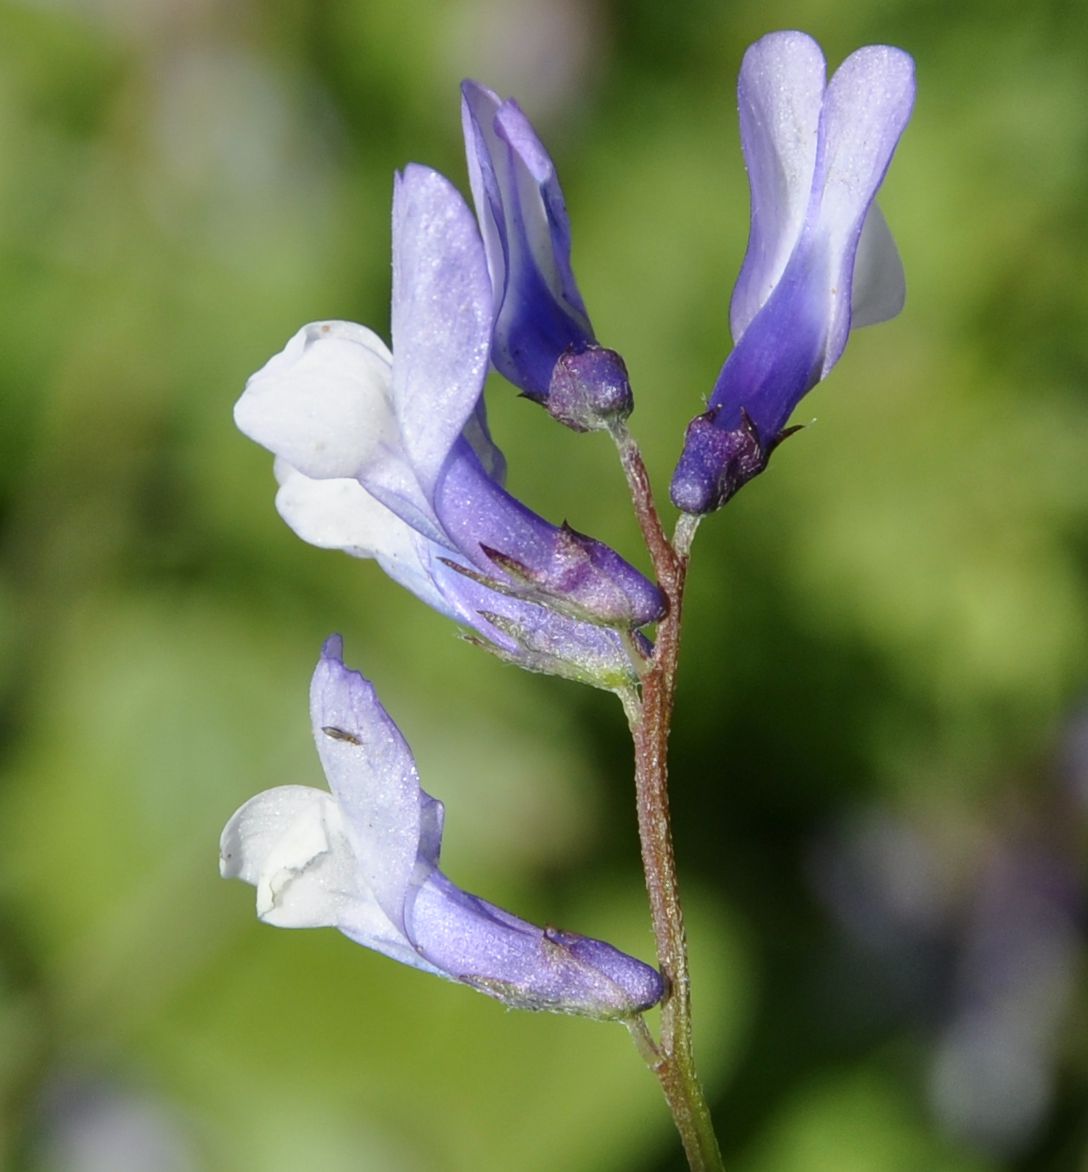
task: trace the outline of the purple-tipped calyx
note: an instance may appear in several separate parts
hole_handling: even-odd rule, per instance
[[[633,409],[633,398],[626,366],[619,353],[593,344],[580,349],[572,347],[562,353],[553,368],[546,405],[550,415],[575,431],[603,430],[628,417]]]
[[[275,788],[250,799],[228,821],[220,841],[221,875],[240,878],[256,887],[258,918],[278,927],[335,927],[354,941],[418,969],[474,987],[512,1007],[614,1019],[634,1017],[660,1000],[665,990],[658,971],[597,939],[535,926],[456,886],[438,867],[444,819],[444,805],[422,790],[411,751],[366,679],[343,665],[340,638],[327,641],[311,683],[310,708],[315,741],[330,790],[293,785]]]
[[[905,52],[888,46],[867,46],[850,55],[827,84],[825,61],[815,41],[800,32],[779,32],[760,39],[745,55],[738,84],[741,136],[752,196],[749,244],[731,303],[731,326],[735,347],[720,372],[706,412],[691,423],[671,486],[672,501],[683,511],[697,515],[715,510],[764,467],[800,399],[828,374],[843,352],[851,328],[886,320],[900,312],[904,298],[903,270],[893,240],[874,199],[911,113],[915,90],[913,61]]]
[[[462,117],[469,177],[484,244],[493,295],[493,365],[527,397],[545,406],[555,418],[577,431],[603,429],[631,414],[632,398],[627,372],[619,355],[598,345],[571,265],[571,233],[565,202],[551,158],[519,105],[470,80],[462,83]]]
[[[394,192],[392,353],[372,331],[354,323],[331,321],[306,326],[250,380],[234,411],[239,429],[275,454],[279,512],[298,535],[316,545],[376,559],[388,574],[427,603],[473,630],[475,640],[528,669],[566,675],[608,688],[628,684],[634,674],[620,629],[636,629],[661,617],[664,604],[660,590],[610,548],[586,538],[573,545],[569,530],[550,524],[511,496],[503,486],[505,461],[489,435],[482,397],[491,346],[492,300],[483,247],[469,208],[442,175],[414,164],[398,177]]]

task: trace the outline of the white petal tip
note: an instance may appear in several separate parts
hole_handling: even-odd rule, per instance
[[[260,793],[240,808],[225,826],[220,843],[220,874],[226,878],[239,878],[257,888],[257,915],[262,921],[281,927],[336,926],[345,900],[354,892],[356,863],[343,831],[339,809],[330,795],[307,787],[287,786]]]

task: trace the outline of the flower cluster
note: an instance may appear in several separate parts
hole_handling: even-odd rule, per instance
[[[654,653],[646,629],[668,613],[662,590],[607,545],[568,526],[547,522],[504,489],[505,461],[489,432],[482,394],[491,367],[574,431],[609,430],[630,458],[625,422],[634,405],[626,367],[619,354],[599,344],[573,275],[569,219],[553,163],[520,107],[472,81],[462,86],[462,120],[475,214],[444,176],[414,163],[396,177],[393,200],[392,350],[365,326],[336,320],[306,325],[249,381],[234,413],[239,429],[274,453],[278,511],[298,536],[315,545],[375,560],[389,576],[466,630],[468,638],[514,664],[634,695]],[[852,327],[892,317],[903,304],[903,268],[874,198],[910,114],[914,89],[912,60],[899,50],[877,45],[857,51],[827,83],[823,55],[810,37],[788,31],[763,38],[745,56],[738,85],[742,138],[751,187],[751,236],[730,309],[735,347],[722,368],[705,411],[691,421],[671,486],[673,504],[695,517],[715,510],[765,467],[798,402],[839,360]],[[456,887],[438,868],[443,806],[421,790],[409,749],[363,677],[344,668],[337,638],[327,643],[313,680],[310,706],[315,738],[332,793],[288,785],[259,795],[237,811],[222,835],[222,871],[256,885],[260,918],[282,927],[334,925],[353,939],[410,965],[472,985],[512,1005],[605,1017],[632,1017],[663,997],[664,981],[653,969],[599,941],[533,926]]]

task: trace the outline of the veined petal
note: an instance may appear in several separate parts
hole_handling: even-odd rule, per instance
[[[351,322],[328,321],[309,324],[296,333],[285,348],[249,379],[234,413],[237,426],[246,435],[312,478],[353,477],[370,462],[400,447],[392,400],[392,357],[383,342],[370,330]]]
[[[396,180],[393,205],[393,273],[392,336],[396,359],[392,367],[393,395],[402,443],[418,480],[426,493],[431,489],[452,446],[476,409],[488,368],[491,333],[491,295],[483,249],[473,216],[461,197],[443,176],[430,169],[413,163]]]
[[[411,750],[377,698],[373,686],[358,673],[343,666],[341,640],[337,635],[327,640],[311,684],[310,705],[314,737],[325,774],[343,816],[345,832],[352,845],[361,884],[370,891],[388,918],[399,928],[403,928],[403,907],[409,885],[421,881],[416,864],[422,864],[424,872],[437,864],[437,845],[432,834],[429,845],[436,851],[433,858],[419,858],[422,821],[420,784]]]
[[[826,68],[823,54],[814,40],[801,32],[788,31],[769,34],[750,47],[745,54],[739,76],[738,91],[741,137],[751,192],[750,230],[748,247],[731,301],[731,330],[737,342],[777,284],[800,237],[810,203]]]
[[[831,283],[828,340],[822,373],[826,375],[844,350],[851,323],[850,311],[855,255],[863,224],[911,114],[915,90],[913,61],[907,53],[888,46],[867,46],[850,55],[833,76],[825,93],[820,124],[820,140],[814,183],[811,230],[825,238],[834,266]]]

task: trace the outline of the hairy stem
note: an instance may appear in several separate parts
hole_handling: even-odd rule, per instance
[[[622,698],[634,741],[637,810],[642,856],[660,968],[669,986],[661,1013],[661,1037],[650,1064],[666,1097],[693,1172],[720,1172],[723,1166],[707,1102],[696,1073],[692,1043],[690,987],[685,930],[672,840],[668,791],[668,742],[675,697],[686,570],[697,520],[684,517],[678,525],[675,542],[670,542],[661,525],[646,470],[636,444],[624,428],[614,433],[638,517],[669,610],[658,626],[654,654],[641,680],[641,697],[629,693]]]

